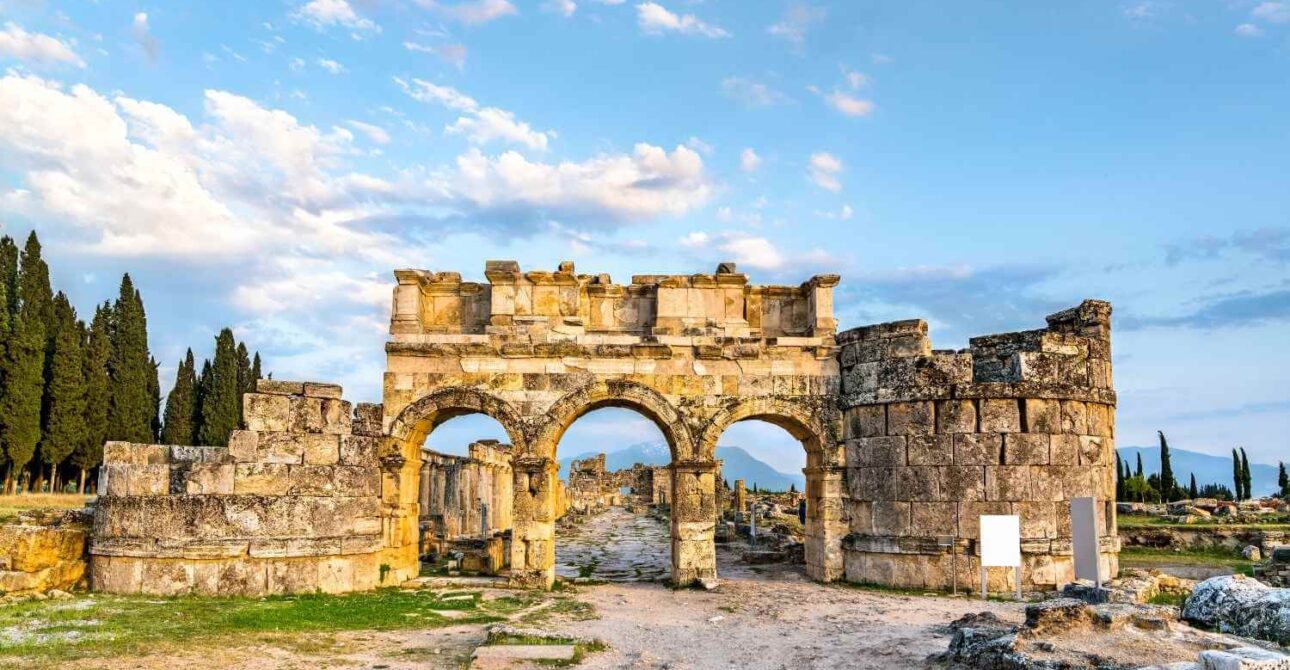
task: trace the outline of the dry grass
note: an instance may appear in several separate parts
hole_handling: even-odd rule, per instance
[[[0,495],[0,521],[6,520],[16,516],[19,512],[35,509],[76,509],[84,507],[91,496],[72,494],[63,494],[33,493],[32,494]]]

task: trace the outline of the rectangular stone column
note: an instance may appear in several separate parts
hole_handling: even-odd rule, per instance
[[[842,541],[847,533],[847,525],[843,516],[842,492],[844,484],[844,467],[808,467],[803,470],[807,479],[806,487],[807,507],[805,555],[808,576],[815,580],[825,582],[841,579],[844,575],[844,566]]]
[[[672,581],[675,586],[685,586],[698,583],[716,585],[716,563],[714,537],[717,511],[716,482],[719,465],[714,461],[681,461],[671,464],[672,482],[671,527],[672,535]]]
[[[540,457],[524,457],[513,460],[514,487],[513,522],[510,583],[514,586],[524,588],[550,588],[554,582],[556,497],[558,478],[558,465],[553,459]]]

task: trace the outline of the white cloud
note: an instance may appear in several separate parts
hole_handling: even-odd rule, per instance
[[[678,241],[682,246],[692,248],[706,247],[710,240],[710,236],[706,233],[701,231],[695,231],[689,233]],[[720,209],[729,212],[729,208],[722,208]]]
[[[0,36],[0,57],[13,58],[23,62],[45,64],[69,64],[81,68],[87,67],[85,63],[75,52],[72,45],[65,41],[39,33],[29,33],[15,23],[6,22]]]
[[[546,11],[561,14],[566,17],[570,17],[576,12],[577,6],[573,0],[548,0],[541,6]]]
[[[346,28],[352,31],[351,35],[356,39],[360,39],[366,34],[382,32],[380,27],[372,21],[358,14],[346,0],[311,0],[294,11],[292,16],[313,26],[320,31],[335,26]]]
[[[788,254],[781,250],[780,245],[768,238],[735,231],[712,232],[692,231],[679,240],[679,245],[695,254],[714,251],[720,253],[723,259],[732,260],[738,265],[766,271],[779,272],[801,265],[820,265],[836,262],[827,252],[817,249],[801,254]]]
[[[403,44],[404,48],[410,51],[431,54],[454,66],[459,70],[463,70],[469,52],[463,44],[449,44],[440,46],[432,45],[426,45],[406,40]]]
[[[786,11],[778,22],[768,27],[767,32],[773,36],[786,40],[798,46],[804,43],[811,25],[821,21],[827,16],[824,8],[811,6],[803,3],[794,3]]]
[[[289,61],[289,68],[293,71],[300,71],[304,69],[306,65],[306,61],[303,58],[295,57]]]
[[[536,150],[547,150],[550,139],[556,135],[551,131],[536,131],[526,122],[518,120],[513,113],[496,107],[483,107],[474,99],[451,87],[437,85],[417,78],[409,82],[395,77],[395,82],[410,96],[422,102],[432,102],[466,114],[445,127],[444,132],[448,134],[462,134],[472,143],[483,145],[497,140],[523,145]]]
[[[1252,18],[1270,23],[1286,23],[1290,22],[1290,4],[1282,2],[1276,2],[1269,1],[1262,2],[1253,8],[1249,14]]]
[[[871,101],[856,97],[841,91],[835,91],[825,96],[827,103],[842,114],[852,117],[860,117],[867,116],[874,110],[875,106]]]
[[[810,155],[808,173],[811,180],[818,186],[827,190],[835,192],[841,191],[841,184],[837,176],[843,169],[843,164],[839,159],[827,152],[817,152]]]
[[[473,25],[485,23],[507,16],[519,14],[517,8],[508,0],[469,0],[452,4],[447,4],[433,0],[417,0],[419,4],[432,10],[448,19],[468,25]]]
[[[764,160],[751,148],[744,148],[740,155],[740,168],[745,172],[754,172],[759,169]]]
[[[638,15],[638,23],[643,32],[647,34],[660,35],[668,32],[712,38],[726,38],[731,36],[729,32],[718,26],[709,24],[690,14],[679,15],[654,2],[636,4]]]
[[[868,82],[867,77],[862,73],[843,67],[843,74],[846,82],[849,88],[854,91],[864,87]]]
[[[389,144],[391,140],[389,133],[383,128],[379,126],[355,120],[349,120],[347,124],[365,134],[371,141],[382,145]]]
[[[757,107],[768,106],[785,103],[790,101],[784,94],[764,84],[741,77],[728,77],[722,80],[722,93],[728,97],[750,107]]]
[[[1242,37],[1258,37],[1263,35],[1263,30],[1257,25],[1249,23],[1241,23],[1234,30],[1235,34]]]
[[[347,68],[342,64],[334,60],[323,58],[319,58],[316,63],[331,74],[336,75],[347,72]]]
[[[159,54],[159,44],[155,37],[150,33],[149,18],[147,13],[139,12],[134,15],[132,23],[132,33],[135,39],[144,51],[149,61],[155,62]]]
[[[854,211],[850,205],[844,204],[838,211],[816,211],[815,214],[821,218],[833,220],[848,220],[853,217]]]
[[[686,141],[686,146],[696,151],[705,156],[709,156],[714,152],[714,148],[709,144],[697,136],[692,136]]]
[[[623,219],[682,214],[706,203],[712,190],[700,156],[688,147],[678,146],[670,153],[660,147],[638,143],[632,155],[603,155],[581,162],[544,163],[531,161],[514,151],[491,158],[474,149],[458,157],[456,175],[446,182],[432,183],[432,187],[474,207],[487,210],[505,210],[529,208],[579,215],[597,213]]]

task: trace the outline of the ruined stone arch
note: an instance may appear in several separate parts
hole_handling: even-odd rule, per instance
[[[833,466],[843,465],[833,418],[836,414],[831,407],[822,406],[818,403],[806,403],[770,397],[751,397],[732,401],[708,419],[697,442],[697,453],[699,458],[714,459],[719,437],[734,423],[749,420],[760,420],[782,428],[801,443],[806,450],[808,467]]]
[[[617,407],[633,410],[655,423],[667,442],[673,461],[690,460],[695,457],[694,443],[683,412],[657,391],[643,384],[623,379],[595,380],[574,390],[557,400],[546,413],[546,420],[540,427],[532,444],[535,456],[555,458],[557,445],[568,427],[580,417],[592,411],[608,407]]]
[[[389,433],[399,454],[409,460],[418,460],[422,444],[433,429],[449,419],[470,414],[483,414],[497,421],[505,430],[513,446],[518,453],[524,453],[529,443],[525,431],[525,422],[519,411],[506,401],[474,388],[466,387],[449,387],[435,390],[404,408],[390,425]]]

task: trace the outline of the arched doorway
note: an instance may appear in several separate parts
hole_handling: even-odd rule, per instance
[[[843,576],[842,540],[846,533],[842,492],[844,472],[843,450],[837,439],[837,428],[828,419],[833,415],[814,411],[807,405],[771,398],[754,398],[737,401],[722,409],[709,421],[700,438],[700,451],[719,457],[718,446],[727,430],[736,424],[753,421],[762,422],[783,430],[805,450],[805,492],[804,557],[807,575],[816,581],[833,581]]]
[[[560,475],[567,500],[567,511],[556,523],[556,574],[558,578],[603,581],[658,581],[670,578],[670,450],[662,431],[651,421],[635,410],[618,407],[602,407],[579,416],[563,434],[557,447]]]

